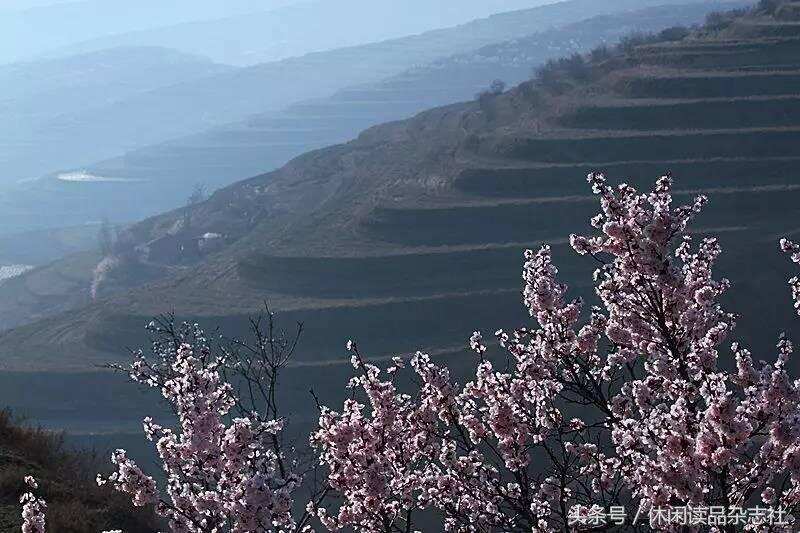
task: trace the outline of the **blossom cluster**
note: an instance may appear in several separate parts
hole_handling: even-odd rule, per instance
[[[120,449],[111,456],[117,471],[97,480],[129,495],[136,506],[152,506],[174,532],[310,531],[311,515],[326,529],[381,533],[418,531],[433,520],[435,530],[461,532],[572,531],[606,514],[619,518],[619,509],[636,508],[654,531],[695,531],[685,523],[657,518],[667,508],[732,510],[763,505],[785,514],[786,519],[769,525],[771,531],[796,531],[795,517],[800,509],[800,382],[788,374],[793,344],[780,335],[773,363],[757,362],[745,345],[731,341],[737,320],[720,303],[731,282],[714,277],[714,266],[723,249],[715,238],[694,238],[689,227],[708,201],[702,195],[687,205],[673,206],[672,177],[660,177],[651,191],[641,193],[627,185],[610,186],[600,173],[587,177],[601,210],[591,221],[592,234],[570,236],[572,250],[595,261],[593,307],[569,298],[548,245],[525,253],[522,299],[533,322],[530,327],[495,332],[496,343],[489,343],[478,330],[468,342],[478,361],[463,385],[454,380],[450,370],[420,351],[408,360],[396,357],[385,371],[363,357],[355,343],[347,342],[355,374],[348,386],[353,392],[338,411],[320,405],[319,425],[309,439],[325,478],[323,489],[308,504],[300,519],[294,518],[294,495],[303,480],[279,443],[283,423],[273,399],[278,373],[297,343],[278,343],[271,331],[231,367],[228,351],[215,356],[199,328],[176,334],[156,345],[156,362],[140,355],[127,370],[132,380],[158,389],[177,415],[177,428],[165,427],[145,418],[144,433],[156,446],[167,481],[163,489]],[[45,503],[29,492],[22,496],[24,532],[43,533]],[[251,390],[261,388],[266,417],[238,397],[227,372],[235,367]],[[783,239],[780,248],[800,265],[800,246]],[[789,281],[800,314],[800,277]],[[744,530],[763,530],[763,524],[748,521]],[[735,365],[719,364],[722,357],[735,361]]]
[[[800,265],[800,246],[785,238],[780,241],[781,250],[790,255],[792,261],[796,264]],[[792,297],[795,303],[794,306],[798,314],[800,314],[800,277],[794,276],[789,281],[792,293]]]
[[[35,496],[32,490],[38,489],[38,482],[31,476],[26,476],[24,480],[30,490],[21,495],[20,502],[23,505],[22,510],[22,533],[45,533],[46,513],[47,505],[43,499]]]
[[[28,486],[29,490],[21,495],[20,502],[23,505],[22,510],[22,533],[46,533],[46,515],[47,505],[43,498],[37,496],[32,492],[40,487],[34,476],[27,475],[24,479],[25,484]],[[122,533],[122,530],[108,530],[101,533]]]
[[[154,505],[158,515],[166,519],[172,532],[232,531],[239,532],[293,530],[295,526],[291,511],[292,493],[299,485],[301,479],[288,468],[281,453],[273,447],[273,437],[282,430],[282,420],[264,420],[254,411],[250,417],[230,417],[231,411],[237,401],[232,385],[223,378],[222,370],[225,360],[212,355],[202,336],[196,335],[194,343],[161,344],[159,357],[166,365],[161,373],[141,355],[131,366],[130,373],[133,380],[158,388],[177,414],[178,427],[174,429],[157,424],[150,417],[144,420],[145,436],[154,443],[166,477],[166,488],[161,492],[154,480],[120,449],[111,457],[118,470],[106,478],[98,475],[98,484],[111,483],[116,490],[129,494],[135,506]]]
[[[410,530],[413,515],[428,511],[441,518],[446,531],[560,531],[575,528],[569,520],[598,507],[633,506],[644,512],[672,505],[738,507],[759,502],[797,514],[800,498],[800,381],[791,379],[787,370],[793,344],[781,336],[775,362],[755,364],[749,350],[736,343],[724,348],[737,322],[718,302],[731,284],[712,275],[721,247],[715,238],[694,239],[688,228],[708,200],[701,196],[688,205],[673,207],[672,177],[661,177],[651,192],[641,193],[625,184],[613,188],[600,173],[587,177],[602,209],[591,221],[595,234],[569,238],[575,252],[598,261],[594,276],[597,305],[586,315],[582,301],[567,299],[567,287],[559,281],[549,246],[525,254],[523,299],[536,326],[495,333],[502,356],[487,347],[479,331],[469,341],[479,360],[473,378],[459,387],[447,371],[419,352],[410,361],[418,387],[413,395],[398,391],[394,371],[383,376],[378,368],[365,362],[354,347],[353,365],[359,374],[350,385],[363,391],[366,402],[349,399],[341,412],[324,409],[312,441],[331,474],[331,486],[342,498],[337,510],[315,509],[327,528],[378,532]],[[800,265],[800,247],[782,240],[782,247]],[[728,371],[718,362],[723,351],[736,360],[735,370]],[[800,281],[791,281],[796,302],[800,297]],[[674,526],[652,523],[653,529],[670,530]],[[773,530],[794,530],[791,521]]]

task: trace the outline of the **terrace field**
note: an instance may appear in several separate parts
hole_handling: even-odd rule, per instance
[[[689,201],[696,193],[710,196],[709,208],[696,220],[696,235],[718,235],[725,250],[719,272],[734,281],[727,303],[733,311],[745,311],[736,333],[757,352],[770,354],[778,333],[792,328],[790,294],[785,282],[793,268],[777,249],[778,237],[800,233],[800,178],[797,167],[800,132],[800,34],[784,22],[755,11],[734,19],[726,28],[697,30],[681,41],[643,44],[592,64],[590,79],[576,80],[566,74],[555,89],[528,82],[488,99],[433,109],[409,119],[370,128],[353,141],[302,155],[281,169],[223,188],[197,208],[195,231],[223,234],[225,247],[208,255],[179,258],[159,256],[153,245],[143,264],[160,271],[145,280],[137,277],[141,264],[121,266],[113,283],[101,288],[98,299],[9,331],[0,338],[0,358],[6,371],[50,370],[55,375],[77,375],[98,362],[128,357],[120,347],[147,344],[142,328],[152,315],[167,311],[233,335],[244,335],[245,317],[257,313],[267,299],[288,327],[302,320],[307,326],[297,359],[286,380],[289,400],[298,419],[308,422],[314,415],[307,391],[312,387],[326,404],[340,401],[348,369],[343,347],[348,337],[357,339],[368,356],[378,359],[422,349],[447,358],[463,373],[473,363],[465,348],[471,331],[518,327],[528,320],[519,300],[523,249],[551,242],[563,279],[591,302],[590,284],[594,261],[571,254],[565,243],[571,233],[588,231],[588,218],[598,209],[585,182],[586,173],[602,169],[611,180],[646,187],[667,171],[675,176],[678,201]],[[129,230],[136,243],[147,246],[173,232],[183,213],[176,211],[146,220]],[[18,286],[31,280],[32,272],[18,279]],[[14,308],[6,304],[3,316],[11,316]]]

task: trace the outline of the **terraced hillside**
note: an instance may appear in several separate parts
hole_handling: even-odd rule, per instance
[[[335,401],[348,371],[342,347],[346,338],[358,338],[365,352],[376,358],[422,349],[459,361],[470,332],[516,326],[527,320],[518,301],[522,249],[551,242],[562,274],[577,293],[588,296],[592,263],[567,252],[567,235],[584,229],[596,206],[583,178],[591,170],[604,170],[611,179],[646,187],[667,170],[675,175],[680,200],[701,192],[710,195],[710,205],[697,222],[698,234],[718,234],[726,251],[720,269],[735,282],[728,304],[744,313],[738,332],[758,352],[771,350],[779,330],[792,328],[789,292],[785,282],[793,267],[777,252],[777,237],[799,233],[800,193],[796,148],[800,127],[793,100],[800,94],[800,25],[758,11],[729,19],[723,27],[701,30],[679,41],[631,45],[618,54],[600,55],[579,78],[562,75],[552,89],[530,82],[490,99],[433,109],[411,119],[368,129],[352,142],[303,155],[281,169],[222,189],[197,208],[191,230],[180,229],[180,211],[155,217],[131,228],[130,239],[140,244],[141,258],[117,269],[94,303],[11,331],[0,337],[0,354],[6,371],[50,369],[52,377],[86,370],[92,364],[125,354],[117,347],[142,345],[142,326],[152,314],[174,309],[178,315],[241,334],[245,316],[257,311],[266,297],[287,322],[305,320],[307,331],[286,391],[300,418],[311,419],[306,389],[312,385],[325,401]],[[213,252],[175,257],[160,245],[208,232],[221,234],[222,245]],[[162,269],[144,285],[139,285],[134,270],[143,268]],[[73,396],[63,405],[68,411],[92,400]],[[28,283],[25,275],[2,288]],[[73,384],[86,378],[73,374]]]
[[[256,115],[244,121],[175,140],[131,151],[122,156],[87,166],[86,170],[93,176],[113,178],[113,181],[65,181],[57,175],[25,184],[6,196],[13,198],[13,207],[8,213],[9,223],[24,224],[44,223],[39,214],[41,205],[47,205],[49,217],[63,224],[79,224],[106,216],[125,221],[138,220],[181,204],[195,183],[203,183],[212,189],[280,166],[301,153],[352,139],[361,131],[376,124],[406,118],[426,109],[472,98],[496,79],[515,85],[529,78],[533,69],[551,58],[586,52],[601,43],[613,43],[636,30],[656,32],[668,27],[700,23],[709,12],[745,3],[741,2],[703,2],[679,6],[660,6],[599,16],[451,56],[421,65],[377,83],[343,89],[328,98],[298,103],[278,112]],[[119,198],[137,195],[138,201],[126,201],[124,207],[109,213],[108,205],[117,204]],[[22,210],[30,213],[29,217],[20,216]]]
[[[291,104],[308,99],[325,97],[344,87],[377,81],[399,73],[413,66],[451,55],[598,14],[611,13],[640,5],[677,4],[687,0],[615,0],[599,3],[589,0],[576,0],[563,6],[558,4],[498,14],[459,25],[382,41],[323,50],[220,72],[186,82],[165,85],[108,103],[98,102],[89,109],[54,115],[48,121],[37,124],[35,131],[11,138],[0,149],[3,164],[0,185],[38,177],[54,172],[75,170],[103,159],[117,156],[127,151],[244,119],[255,114],[279,110]],[[302,33],[314,30],[304,27],[296,30]]]

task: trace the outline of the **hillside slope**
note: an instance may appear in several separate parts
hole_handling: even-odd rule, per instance
[[[744,315],[736,332],[756,351],[770,351],[779,331],[792,328],[790,295],[785,282],[793,267],[776,249],[778,236],[797,234],[800,203],[796,148],[800,131],[800,23],[757,12],[729,19],[675,42],[630,43],[618,54],[600,54],[586,69],[569,62],[567,73],[552,69],[545,85],[526,83],[494,98],[433,109],[408,120],[372,127],[353,141],[300,156],[281,169],[222,189],[197,208],[190,229],[181,228],[182,212],[167,213],[134,226],[128,236],[142,259],[113,272],[94,304],[12,330],[0,337],[0,355],[5,370],[50,370],[63,376],[125,353],[118,347],[143,345],[142,327],[152,315],[168,310],[235,335],[267,297],[286,323],[303,320],[307,328],[293,373],[285,382],[299,417],[314,418],[306,392],[312,385],[327,404],[335,400],[348,372],[342,346],[347,338],[357,338],[366,354],[378,358],[423,348],[440,357],[460,357],[471,331],[513,327],[527,320],[518,301],[522,249],[550,242],[563,278],[587,298],[593,262],[567,252],[568,234],[582,230],[597,207],[584,182],[588,171],[605,170],[611,180],[647,187],[667,170],[675,174],[679,200],[703,191],[712,201],[697,222],[697,233],[719,235],[725,251],[719,272],[735,282],[727,304]],[[148,284],[123,289],[144,268],[157,272]],[[216,248],[191,247],[205,232],[220,235]]]
[[[507,39],[526,35],[539,30],[595,14],[614,12],[631,6],[661,4],[666,0],[617,0],[599,3],[588,0],[572,2],[500,14],[461,25],[396,39],[320,52],[260,64],[148,91],[114,103],[53,117],[30,132],[4,143],[1,184],[55,172],[73,170],[139,147],[206,130],[213,127],[244,119],[254,114],[278,110],[298,101],[327,96],[344,87],[377,81],[419,64]]]
[[[7,228],[17,224],[48,224],[40,214],[42,206],[47,206],[48,219],[62,224],[79,224],[108,217],[116,221],[138,220],[181,204],[195,183],[202,183],[212,189],[279,167],[301,153],[352,139],[361,131],[376,124],[409,117],[422,110],[472,98],[498,78],[513,86],[530,77],[533,69],[551,58],[586,52],[601,43],[611,43],[634,31],[658,31],[667,27],[700,23],[708,12],[743,3],[702,2],[679,6],[662,6],[599,16],[436,60],[375,83],[346,88],[327,98],[297,103],[278,112],[255,115],[244,121],[219,127],[206,132],[131,151],[121,156],[85,167],[91,175],[112,178],[117,181],[64,181],[58,174],[22,184],[4,195],[10,204],[0,222],[8,218]],[[123,207],[115,207],[135,194],[140,201],[125,201]],[[31,217],[20,216],[27,209]]]
[[[677,42],[646,44],[596,65],[596,80],[559,94],[534,89],[528,82],[484,105],[474,102],[434,109],[408,120],[370,128],[352,142],[305,154],[277,171],[224,188],[198,207],[192,228],[181,230],[182,211],[153,218],[131,228],[128,238],[144,259],[111,275],[98,303],[60,318],[34,324],[6,334],[0,343],[6,368],[86,368],[87,362],[107,357],[114,346],[132,345],[143,319],[171,307],[184,316],[205,317],[213,323],[256,310],[267,296],[278,309],[319,316],[327,326],[346,316],[383,316],[383,309],[400,309],[384,327],[399,333],[398,320],[414,321],[421,307],[503,300],[513,309],[521,244],[548,240],[560,243],[595,209],[582,181],[587,172],[598,168],[640,185],[671,169],[683,190],[708,190],[714,200],[702,224],[729,234],[738,254],[749,249],[743,244],[793,230],[795,182],[793,147],[798,135],[798,76],[792,63],[800,46],[800,34],[774,37],[772,30],[788,31],[784,22],[751,15],[724,31],[708,32]],[[204,233],[220,234],[222,253],[175,255],[176,244],[188,244]],[[395,339],[397,343],[442,349],[460,342],[440,328],[433,332]],[[322,332],[318,347],[340,345],[332,339],[361,329],[353,325]],[[32,284],[44,273],[34,271],[2,287]],[[412,348],[394,345],[381,338],[381,351]],[[476,321],[455,313],[452,325]],[[37,331],[36,339],[17,344],[32,331]],[[59,354],[45,352],[50,344],[59,345]]]
[[[125,531],[132,533],[148,533],[156,530],[158,524],[148,512],[134,509],[124,497],[109,488],[99,488],[94,478],[97,464],[89,455],[79,455],[65,448],[60,435],[24,426],[13,419],[8,411],[0,411],[0,532],[19,532],[22,524],[20,495],[29,490],[23,480],[28,475],[34,476],[39,484],[37,494],[47,500],[47,531],[75,533],[94,533],[114,527],[123,527]]]

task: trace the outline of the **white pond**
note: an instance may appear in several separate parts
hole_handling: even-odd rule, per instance
[[[56,176],[56,179],[63,181],[76,182],[126,182],[137,181],[124,178],[119,178],[95,175],[85,171],[77,171],[73,172],[61,173]]]
[[[32,269],[33,267],[29,265],[0,265],[0,284],[8,279],[18,276]]]

